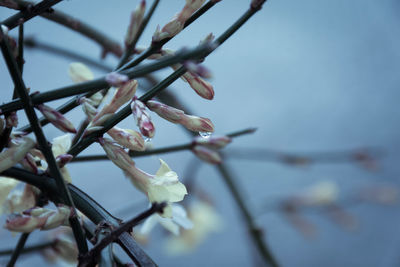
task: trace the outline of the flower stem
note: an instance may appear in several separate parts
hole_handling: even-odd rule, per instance
[[[38,251],[43,249],[48,248],[54,245],[55,243],[55,241],[48,241],[50,242],[46,242],[35,245],[28,246],[24,248],[20,251],[20,254],[24,254]],[[9,249],[1,250],[0,252],[0,256],[4,256],[9,255],[14,253],[15,249],[16,248],[11,248]]]
[[[32,127],[39,146],[48,164],[50,172],[57,184],[58,190],[62,197],[65,204],[74,208],[74,204],[64,180],[58,168],[58,166],[48,143],[41,128],[36,114],[34,110],[32,101],[28,93],[15,60],[8,45],[8,41],[4,37],[3,32],[0,26],[0,44],[2,52],[12,79],[20,97],[24,105],[25,112]],[[70,219],[70,223],[80,252],[84,254],[87,250],[87,243],[77,217],[75,216]]]

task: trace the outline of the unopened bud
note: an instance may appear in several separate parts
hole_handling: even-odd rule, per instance
[[[188,60],[190,61],[185,61],[183,65],[187,68],[187,70],[191,72],[193,76],[193,74],[194,74],[204,78],[211,78],[212,76],[211,72],[207,68],[200,64],[198,64],[193,61],[192,61]]]
[[[13,166],[17,163],[21,161],[30,150],[34,147],[35,143],[33,140],[27,137],[25,137],[20,140],[22,140],[19,145],[15,146],[12,147],[0,153],[0,172],[1,172]]]
[[[212,122],[209,119],[195,116],[190,115],[186,115],[185,117],[184,115],[184,121],[182,124],[188,129],[192,131],[199,132],[214,132],[214,126]]]
[[[27,153],[23,159],[22,158],[21,164],[25,169],[34,173],[35,174],[39,173],[38,172],[38,167],[36,163],[36,161],[32,154],[28,153]]]
[[[107,138],[99,138],[99,142],[103,148],[106,153],[108,158],[116,165],[120,168],[125,171],[129,170],[133,165],[134,167],[134,163],[133,161],[125,150],[121,147],[115,144],[114,142]]]
[[[136,121],[140,131],[143,135],[149,138],[153,137],[155,133],[155,128],[151,120],[150,114],[147,112],[146,107],[140,100],[136,99],[135,98],[132,102],[131,107],[132,113]]]
[[[114,127],[107,132],[116,142],[122,146],[134,151],[143,151],[145,150],[145,146],[144,141],[140,133],[137,132],[133,130],[127,129],[121,129],[117,127]]]
[[[187,72],[182,76],[186,82],[188,82],[192,89],[200,96],[206,99],[211,100],[214,98],[214,93],[213,86],[209,83],[197,75],[189,72]]]
[[[69,162],[73,159],[73,156],[69,154],[62,154],[58,156],[57,155],[56,160],[58,164],[59,168],[62,168]]]
[[[129,81],[129,77],[127,75],[116,73],[118,72],[110,72],[112,73],[108,73],[105,78],[107,83],[111,86],[118,87],[122,86],[123,85]]]
[[[57,128],[64,132],[76,133],[76,130],[72,123],[64,117],[61,113],[54,109],[50,107],[43,104],[42,104],[37,107],[46,118]]]
[[[133,41],[135,37],[142,22],[146,6],[146,1],[142,0],[138,6],[136,8],[131,14],[131,19],[127,31],[125,38],[125,44],[127,48]]]
[[[173,123],[180,123],[181,120],[184,113],[183,111],[169,106],[165,104],[152,100],[150,100],[146,102],[147,107],[151,110],[156,113],[161,117]]]
[[[193,153],[202,160],[209,163],[214,164],[220,164],[222,161],[222,159],[218,152],[215,151],[207,148],[203,146],[194,146],[192,149]]]
[[[226,136],[212,136],[208,138],[196,137],[194,140],[194,144],[197,145],[205,146],[212,149],[219,149],[223,148],[227,145],[232,142],[232,139],[230,137]]]

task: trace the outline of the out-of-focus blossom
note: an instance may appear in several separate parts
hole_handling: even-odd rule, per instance
[[[122,146],[134,151],[144,151],[145,149],[144,139],[142,138],[141,134],[136,131],[128,129],[123,129],[116,127],[114,127],[108,131],[107,134],[109,134],[116,142]]]
[[[0,215],[3,214],[4,210],[5,210],[4,207],[5,202],[9,194],[20,182],[14,179],[6,177],[0,176]]]
[[[157,214],[154,214],[145,221],[140,229],[140,234],[144,235],[148,235],[155,225],[159,223],[166,229],[175,235],[179,235],[180,231],[180,228],[186,229],[190,229],[193,227],[193,223],[188,219],[187,214],[184,208],[180,205],[176,204],[171,204],[172,212],[172,218],[164,218]]]
[[[339,190],[337,184],[331,181],[322,181],[312,186],[299,195],[296,199],[298,199],[298,203],[304,206],[315,206],[328,205],[334,203],[338,198]]]
[[[192,148],[193,153],[199,158],[204,161],[213,164],[220,164],[222,161],[222,159],[218,152],[210,149],[206,147],[198,145],[197,145]]]
[[[76,130],[72,123],[67,119],[61,113],[54,109],[50,107],[43,104],[37,106],[37,107],[44,116],[46,118],[57,128],[64,132],[76,133]]]
[[[212,136],[208,138],[196,137],[193,142],[196,145],[204,146],[208,148],[215,149],[221,149],[225,147],[227,145],[232,142],[232,138],[231,138],[227,136]]]
[[[179,236],[173,236],[167,240],[165,247],[168,253],[173,254],[179,254],[191,252],[200,244],[211,234],[221,231],[222,227],[222,219],[212,206],[208,203],[201,201],[196,201],[190,205],[188,212],[189,214],[189,218],[193,223],[193,228],[184,230],[182,232]]]
[[[155,175],[149,174],[137,168],[135,164],[126,151],[121,147],[117,145],[107,138],[99,138],[99,141],[106,153],[109,159],[120,168],[124,171],[127,176],[137,189],[143,192],[148,198],[151,203],[157,202],[158,203],[165,202],[169,203],[182,201],[187,192],[186,187],[179,181],[176,173],[172,171],[164,161],[160,159],[161,166]],[[170,218],[172,215],[172,210],[169,204],[163,211],[161,216]]]
[[[163,39],[172,37],[179,33],[183,28],[186,21],[194,12],[202,6],[205,1],[206,0],[186,0],[186,3],[183,9],[168,23],[160,30],[159,25],[156,30],[156,31],[153,35],[153,39],[152,37],[153,42],[157,42]]]
[[[142,22],[146,7],[146,1],[142,0],[138,6],[136,8],[131,14],[130,23],[128,27],[127,32],[125,38],[125,46],[127,47],[132,44],[133,41],[139,29]]]
[[[389,204],[393,204],[398,202],[400,193],[399,190],[400,189],[393,185],[374,185],[369,187],[361,189],[361,190],[358,197],[363,201],[375,202],[375,203],[388,205]]]
[[[8,35],[9,28],[6,26],[2,24],[1,25],[1,29],[4,35]]]
[[[21,214],[12,214],[7,218],[5,228],[11,231],[29,233],[36,229],[47,230],[55,228],[62,225],[68,225],[68,218],[72,215],[73,209],[67,206],[61,205],[57,207],[57,210],[52,210],[38,207],[30,209],[25,211]]]
[[[22,212],[23,211],[31,208],[35,206],[37,197],[40,192],[40,190],[28,184],[25,184],[24,189],[25,190],[18,190],[20,189],[15,190],[9,194],[5,203],[4,202],[4,206],[8,213]]]
[[[140,100],[136,99],[134,99],[131,104],[131,107],[132,113],[136,121],[138,127],[143,136],[150,138],[154,136],[155,132],[155,128],[151,120],[150,114],[148,112],[145,105]]]
[[[30,150],[34,147],[35,143],[33,140],[27,137],[22,137],[24,138],[21,138],[18,145],[13,146],[10,148],[0,153],[0,172],[1,172],[13,166],[17,163],[21,161]]]
[[[374,156],[374,155],[367,150],[362,150],[355,152],[353,155],[353,159],[363,167],[368,170],[371,171],[376,171],[379,167],[378,161]]]
[[[94,75],[88,67],[82,63],[78,62],[74,62],[69,65],[68,73],[70,77],[73,82],[78,83],[89,81],[94,79]],[[96,106],[100,104],[102,99],[103,99],[103,95],[99,92],[94,93],[90,98],[93,102],[93,106],[94,104]]]
[[[110,72],[112,73],[108,73],[105,78],[107,82],[110,86],[118,87],[122,86],[129,81],[129,77],[127,75],[116,73],[118,72]]]
[[[79,62],[74,62],[69,65],[68,73],[73,82],[78,83],[79,83],[92,80],[94,79],[94,76],[91,70],[85,65]]]

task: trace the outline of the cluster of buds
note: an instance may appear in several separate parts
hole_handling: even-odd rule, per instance
[[[213,87],[209,82],[205,81],[202,77],[207,78],[211,78],[211,73],[208,69],[203,66],[193,62],[194,61],[188,61],[183,64],[189,70],[181,76],[182,80],[188,83],[193,90],[200,96],[205,99],[210,100],[214,99],[214,91]],[[163,49],[158,53],[154,54],[148,59],[159,59],[165,56],[170,56],[175,54],[175,51],[168,49]],[[214,38],[212,34],[209,34],[204,40],[199,43],[210,42]],[[174,70],[178,69],[183,65],[179,64],[175,64],[171,66]],[[144,48],[139,48],[136,52],[140,53],[144,51]]]
[[[17,163],[21,161],[30,150],[35,146],[35,142],[31,139],[27,137],[22,137],[24,138],[19,139],[18,144],[15,145],[0,153],[0,172],[1,172],[13,166]]]
[[[34,231],[35,229],[46,230],[52,229],[58,227],[62,225],[68,225],[68,220],[73,214],[73,208],[63,205],[57,206],[57,210],[52,210],[44,208],[36,207],[25,211],[20,214],[12,214],[7,218],[5,228],[11,231],[28,233]]]
[[[136,8],[131,14],[130,24],[129,24],[125,38],[125,46],[128,47],[130,46],[135,38],[140,27],[142,23],[143,18],[145,11],[146,5],[146,1],[142,0],[138,6]]]
[[[151,116],[150,115],[147,111],[146,105],[138,99],[134,98],[131,104],[131,107],[132,113],[136,121],[138,127],[143,136],[148,137],[146,138],[151,138],[154,136],[155,132],[155,128],[151,120]]]
[[[157,202],[158,203],[165,202],[169,203],[182,201],[187,192],[186,187],[179,181],[176,173],[172,171],[164,161],[160,160],[161,166],[154,176],[145,172],[136,167],[133,161],[125,150],[107,138],[99,138],[99,141],[106,153],[109,159],[116,165],[121,168],[136,188],[145,194],[151,203]],[[172,209],[169,204],[163,211],[161,216],[170,218],[172,215]]]
[[[61,113],[54,109],[46,105],[42,104],[37,106],[37,107],[44,116],[45,118],[49,120],[51,124],[52,124],[57,128],[64,132],[76,133],[76,130],[72,123],[67,119]]]
[[[116,111],[124,104],[132,99],[136,92],[137,84],[137,80],[131,80],[126,82],[120,87],[116,91],[110,103],[107,104],[92,118],[87,130],[86,129],[85,135],[102,128],[102,124],[113,115],[115,111]],[[86,108],[88,117],[95,113],[94,108],[87,100],[83,100],[84,106],[84,111]]]
[[[170,38],[174,36],[180,32],[183,28],[185,23],[193,13],[201,7],[206,0],[186,0],[186,3],[182,10],[168,23],[160,30],[160,27],[158,26],[152,38],[152,42],[158,42],[166,38]]]

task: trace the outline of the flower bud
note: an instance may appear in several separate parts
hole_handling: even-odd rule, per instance
[[[111,86],[118,87],[122,86],[129,81],[129,77],[127,75],[116,73],[118,72],[110,72],[112,73],[108,73],[105,78],[107,83]]]
[[[227,145],[232,142],[232,138],[231,138],[227,136],[212,136],[208,138],[196,137],[193,142],[195,145],[199,145],[207,147],[213,149],[219,149],[223,148]]]
[[[136,99],[135,98],[132,102],[131,107],[132,113],[136,121],[140,131],[143,135],[149,138],[153,137],[155,133],[155,129],[153,124],[151,120],[150,114],[147,112],[146,107],[140,100]]]
[[[109,139],[107,138],[99,138],[99,142],[103,148],[107,155],[110,160],[116,165],[120,168],[125,171],[128,171],[131,167],[135,165],[135,164],[126,151],[121,147],[117,145]]]
[[[121,129],[117,127],[114,127],[107,132],[116,142],[122,146],[134,151],[143,151],[145,150],[145,146],[144,141],[140,133],[137,132],[133,130],[127,129]]]
[[[19,145],[15,146],[12,147],[0,153],[0,172],[1,172],[13,166],[17,163],[21,161],[30,150],[34,147],[35,143],[33,140],[27,137],[22,137],[22,141]]]
[[[43,104],[42,104],[38,106],[37,107],[46,118],[57,128],[64,132],[76,133],[76,130],[72,123],[64,117],[61,113],[54,109],[50,107]]]
[[[146,102],[147,107],[151,110],[156,113],[161,117],[173,123],[179,123],[182,119],[183,114],[184,116],[184,111],[169,106],[154,100],[150,100]]]
[[[74,62],[76,63],[71,63],[69,66],[68,73],[73,82],[78,83],[84,82],[86,81],[93,80],[94,78],[94,76],[90,69],[85,65],[79,62]]]
[[[211,72],[207,68],[200,64],[195,63],[194,61],[188,60],[189,61],[185,61],[184,64],[183,64],[192,75],[194,74],[204,78],[211,78]]]
[[[214,126],[212,122],[209,119],[195,116],[190,115],[186,115],[184,116],[184,120],[182,123],[186,128],[192,131],[199,132],[214,132]]]
[[[16,112],[12,112],[7,116],[6,117],[6,126],[7,128],[16,127],[18,126],[18,117]]]
[[[73,159],[73,156],[69,154],[61,154],[56,157],[56,161],[58,164],[59,168],[62,168],[69,162]]]
[[[131,14],[131,19],[127,31],[125,38],[125,46],[127,47],[132,44],[133,41],[135,37],[142,22],[146,6],[146,1],[142,0],[138,6],[136,8]]]
[[[222,161],[222,159],[218,152],[209,149],[203,146],[194,146],[192,149],[193,153],[202,160],[209,163],[214,164],[220,164]]]
[[[47,230],[55,228],[59,226],[68,224],[68,220],[72,213],[72,208],[62,205],[57,207],[57,211],[38,207],[30,209],[25,211],[21,214],[12,214],[7,218],[5,228],[11,231],[29,233],[36,229]]]
[[[102,125],[96,121],[98,120],[106,114],[111,114],[118,110],[121,106],[132,99],[135,94],[137,86],[137,82],[136,80],[133,80],[126,82],[123,86],[117,89],[110,103],[104,106],[102,110],[93,118],[93,122],[95,126],[100,125]]]
[[[34,158],[32,154],[28,153],[27,153],[20,163],[25,169],[36,174],[38,173],[38,169],[35,158]]]
[[[211,100],[214,98],[214,93],[213,86],[209,83],[197,75],[189,72],[187,72],[181,77],[187,82],[188,82],[192,89],[200,96],[206,99]]]

